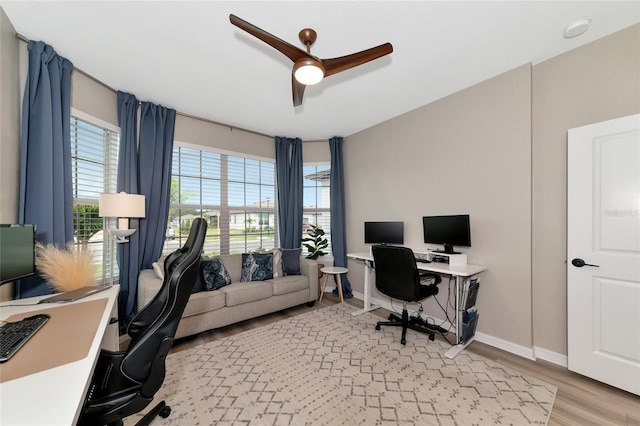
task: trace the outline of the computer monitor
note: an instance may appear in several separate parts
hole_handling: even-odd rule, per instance
[[[423,216],[423,228],[424,242],[428,244],[440,244],[444,245],[444,250],[436,250],[450,254],[458,254],[454,250],[454,246],[471,247],[469,214],[463,215]]]
[[[400,221],[380,221],[378,222],[364,222],[364,239],[366,244],[404,244],[404,222]]]
[[[35,273],[35,225],[14,225],[0,224],[0,284],[6,283],[30,276]]]

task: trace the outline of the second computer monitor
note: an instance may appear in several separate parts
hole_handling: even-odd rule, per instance
[[[444,248],[443,252],[455,255],[454,246],[467,247],[471,247],[470,228],[469,214],[462,215],[423,216],[423,226],[424,242],[428,244],[442,244]]]

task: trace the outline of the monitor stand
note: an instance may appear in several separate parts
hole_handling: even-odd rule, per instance
[[[458,252],[454,251],[453,246],[452,244],[444,244],[444,250],[435,250],[435,252],[449,254],[461,254],[461,252]]]

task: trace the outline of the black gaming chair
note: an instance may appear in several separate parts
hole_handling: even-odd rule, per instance
[[[204,219],[198,218],[193,221],[189,236],[183,247],[170,254],[165,261],[165,276],[163,284],[159,292],[136,316],[127,327],[131,340],[127,350],[116,352],[103,350],[100,355],[79,420],[78,425],[122,425],[124,418],[141,411],[151,403],[155,394],[161,388],[165,375],[165,359],[173,343],[176,330],[199,272],[200,261],[207,225]],[[136,424],[147,425],[157,416],[167,417],[172,410],[162,401]]]
[[[406,330],[411,329],[428,334],[430,340],[434,340],[434,331],[428,327],[410,321],[407,308],[407,302],[417,302],[438,293],[437,284],[441,282],[441,277],[436,274],[420,271],[417,266],[414,253],[410,248],[390,245],[373,245],[372,249],[375,270],[376,288],[384,294],[403,301],[402,319],[393,314],[389,315],[389,321],[385,322],[381,321],[376,324],[376,330],[380,330],[380,326],[393,326],[402,328],[401,344],[406,345]],[[423,281],[430,281],[427,285],[422,284]]]

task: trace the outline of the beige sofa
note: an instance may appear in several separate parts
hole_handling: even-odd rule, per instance
[[[241,282],[242,254],[221,255],[220,257],[231,278],[231,284],[216,290],[193,293],[186,307],[175,336],[177,338],[193,335],[205,331],[221,327],[305,303],[311,307],[318,297],[318,279],[317,262],[301,257],[300,262],[300,275],[288,275],[262,281]],[[138,283],[137,305],[139,310],[147,304],[161,288],[162,281],[151,268],[140,271]]]

